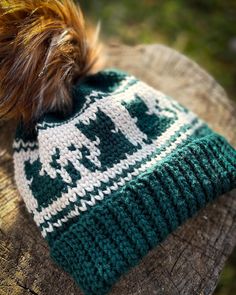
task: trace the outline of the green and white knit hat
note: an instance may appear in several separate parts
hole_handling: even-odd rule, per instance
[[[236,152],[223,137],[215,133],[195,115],[171,98],[129,75],[116,70],[105,70],[89,77],[73,89],[73,113],[66,117],[53,113],[48,113],[37,124],[33,132],[27,133],[22,124],[18,126],[14,143],[14,155],[15,181],[29,211],[49,244],[52,257],[65,271],[69,272],[87,295],[105,295],[122,274],[137,264],[148,251],[157,245],[180,225],[208,203],[218,196],[236,187]]]

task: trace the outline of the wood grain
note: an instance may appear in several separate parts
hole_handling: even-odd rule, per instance
[[[111,295],[149,295],[153,294],[173,295],[180,294],[205,295],[212,294],[224,264],[236,243],[236,190],[221,197],[216,201],[209,205],[172,234],[160,245],[153,250],[142,260],[140,264],[125,275],[121,279],[112,289]],[[17,193],[13,178],[13,166],[9,145],[13,128],[4,124],[0,129],[0,295],[23,295],[27,294],[42,295],[78,295],[82,294],[71,278],[53,263],[49,256],[49,250],[38,229],[27,212],[23,203]],[[156,88],[175,98],[208,122],[211,127],[225,136],[236,147],[236,114],[235,107],[219,84],[195,63],[182,55],[164,46],[156,45],[129,47],[118,45],[110,45],[107,49],[107,67],[119,67],[140,78]]]

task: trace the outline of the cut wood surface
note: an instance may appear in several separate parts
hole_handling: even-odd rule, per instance
[[[123,276],[111,291],[110,295],[174,295],[178,294],[205,295],[212,294],[215,288],[225,262],[236,244],[236,189],[210,204],[173,233],[160,245],[153,250],[141,261],[139,265]],[[52,295],[79,295],[83,294],[70,277],[54,264],[49,255],[49,250],[32,218],[26,211],[25,207],[18,194],[13,179],[13,169],[11,153],[4,143],[11,137],[11,128],[4,125],[0,128],[0,287],[0,295],[21,295],[25,294]],[[118,45],[110,45],[107,49],[107,66],[120,68],[134,75],[160,90],[173,97],[204,119],[214,129],[226,137],[236,147],[236,112],[233,103],[229,101],[225,92],[208,74],[192,61],[173,50],[163,46],[157,45],[130,47]]]

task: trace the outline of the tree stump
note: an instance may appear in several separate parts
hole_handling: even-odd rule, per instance
[[[139,265],[123,276],[111,291],[111,295],[139,295],[161,294],[165,295],[188,294],[205,295],[212,294],[222,269],[236,242],[236,190],[223,196],[203,209],[194,217],[179,228],[142,260]],[[50,258],[48,248],[40,233],[26,209],[17,192],[13,179],[13,169],[11,152],[3,146],[3,138],[8,138],[12,132],[5,125],[0,130],[0,262],[0,295],[10,295],[34,294],[43,295],[82,295],[81,291],[69,276],[56,266]],[[236,112],[233,103],[229,101],[225,92],[208,74],[192,61],[173,50],[163,46],[157,45],[130,47],[118,45],[112,45],[107,48],[107,66],[120,68],[140,78],[156,88],[173,97],[200,116],[215,130],[222,134],[230,141],[232,145],[236,146]]]

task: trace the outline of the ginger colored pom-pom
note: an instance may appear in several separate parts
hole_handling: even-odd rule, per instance
[[[96,36],[85,28],[84,19],[81,10],[70,0],[2,0],[0,3],[0,118],[9,119],[21,119],[28,123],[34,121],[47,111],[60,111],[65,113],[71,109],[71,87],[77,81],[93,71],[97,62],[99,47],[96,43]]]

